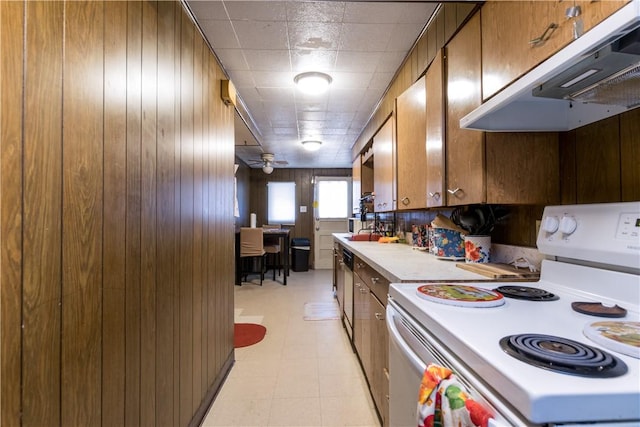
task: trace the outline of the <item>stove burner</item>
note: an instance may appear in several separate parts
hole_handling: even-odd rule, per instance
[[[516,299],[536,301],[551,301],[558,300],[559,297],[543,289],[524,286],[508,285],[506,286],[501,286],[494,289],[496,291],[500,292],[503,296]]]
[[[607,378],[621,376],[627,372],[627,367],[624,362],[615,356],[597,348],[572,340],[554,336],[535,334],[508,335],[500,340],[500,346],[508,354],[526,363],[549,370],[586,377]]]

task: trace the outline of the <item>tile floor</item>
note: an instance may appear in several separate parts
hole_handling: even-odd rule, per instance
[[[255,345],[235,350],[236,362],[201,426],[380,426],[362,371],[340,320],[304,320],[304,303],[309,302],[333,302],[331,270],[311,270],[307,272],[291,272],[286,288],[277,281],[265,280],[263,286],[248,284],[235,287],[235,322],[259,323],[267,327],[267,333],[263,341]]]

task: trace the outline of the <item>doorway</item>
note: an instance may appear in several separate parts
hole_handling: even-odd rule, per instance
[[[348,233],[348,217],[351,216],[352,182],[350,177],[323,177],[314,177],[314,269],[331,269],[333,265],[333,238],[332,233]]]

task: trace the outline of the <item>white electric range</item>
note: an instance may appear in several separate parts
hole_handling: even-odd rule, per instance
[[[580,423],[594,423],[600,426],[640,426],[640,201],[629,203],[553,206],[545,208],[537,243],[539,249],[545,256],[539,282],[495,283],[489,282],[445,284],[394,284],[390,286],[387,319],[390,336],[390,426],[414,425],[420,375],[428,363],[449,366],[469,388],[476,400],[484,403],[495,416],[490,425],[500,426],[543,425],[576,425]],[[448,292],[468,294],[469,299],[448,301]],[[518,299],[531,293],[534,300]],[[517,298],[508,296],[512,290]],[[584,313],[596,311],[597,316]]]

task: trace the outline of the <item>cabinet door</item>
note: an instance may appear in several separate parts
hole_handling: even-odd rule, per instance
[[[361,362],[366,376],[370,379],[371,365],[371,334],[369,314],[370,303],[369,300],[369,289],[361,278],[356,274],[354,274],[354,320],[353,331],[355,347]]]
[[[361,155],[358,155],[353,162],[352,171],[352,214],[360,214],[360,200],[362,193],[362,170]]]
[[[371,364],[372,372],[370,378],[370,385],[374,401],[383,419],[383,425],[388,425],[388,354],[388,336],[385,319],[385,306],[372,294],[370,294],[370,313],[371,335]]]
[[[426,106],[425,77],[423,76],[411,86],[396,99],[397,151],[397,184],[398,210],[427,208],[426,189],[427,164],[426,153]]]
[[[393,134],[393,121],[390,117],[376,134],[373,139],[374,175],[374,189],[375,195],[374,212],[383,212],[395,210],[394,196],[395,192],[395,175],[394,156],[395,148]]]
[[[483,99],[487,99],[528,71],[573,41],[574,20],[566,18],[567,7],[579,6],[582,14],[576,19],[581,20],[584,32],[588,31],[625,4],[629,0],[561,2],[553,1],[487,1],[482,8],[482,67]],[[554,24],[556,28],[550,28]]]
[[[342,247],[339,245],[334,246],[334,281],[336,292],[336,298],[338,302],[341,317],[343,317],[344,307],[345,276],[345,268],[342,255]]]
[[[443,51],[441,50],[436,55],[427,71],[425,80],[426,90],[426,158],[427,162],[426,171],[426,185],[427,207],[439,207],[443,205],[444,199],[445,160],[444,153],[445,134],[444,111],[444,96]]]
[[[477,12],[449,43],[446,50],[447,117],[446,126],[446,172],[447,206],[481,203],[485,202],[484,143],[484,132],[461,129],[459,122],[461,118],[479,106],[481,101],[480,85],[480,17]]]

